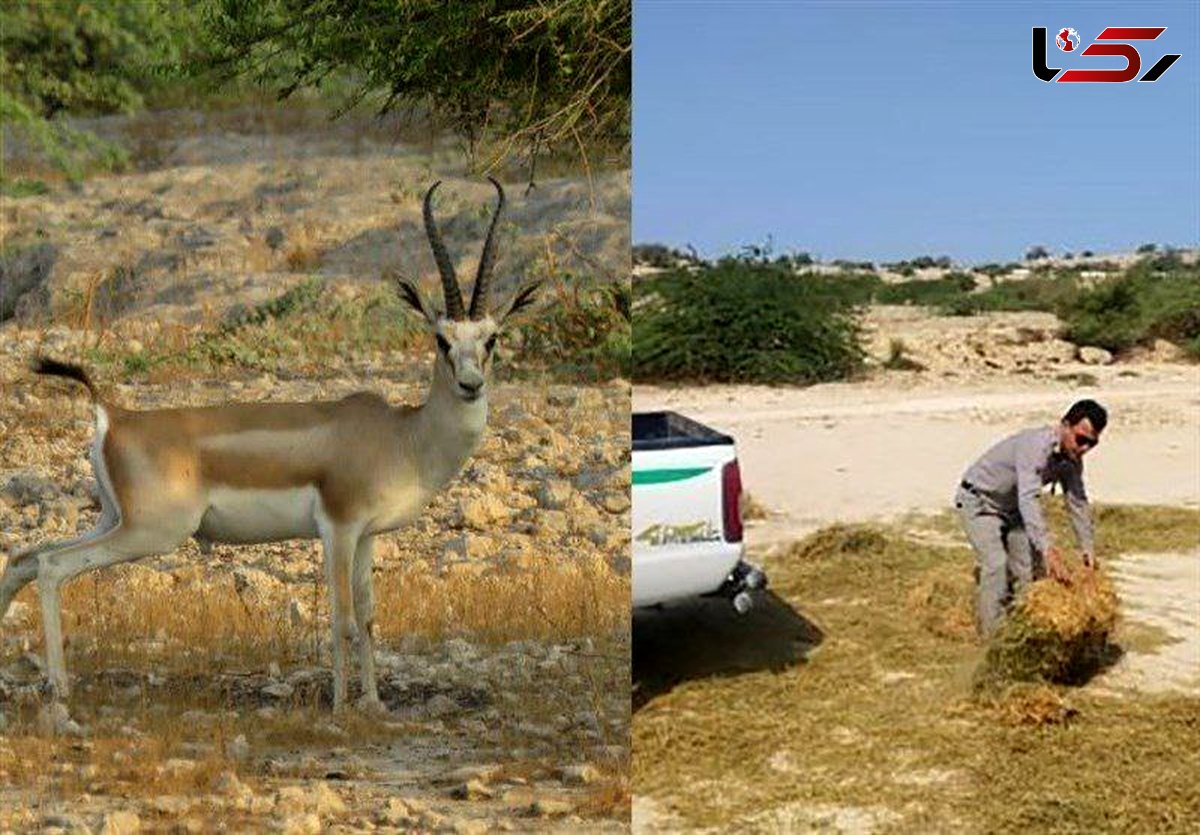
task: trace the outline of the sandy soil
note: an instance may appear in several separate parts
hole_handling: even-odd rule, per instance
[[[947,509],[963,470],[992,443],[1020,428],[1054,421],[1075,399],[1092,396],[1110,408],[1110,425],[1099,448],[1087,458],[1087,481],[1092,500],[1104,503],[1148,503],[1193,506],[1200,504],[1200,367],[1183,365],[1092,368],[1100,383],[1096,386],[1073,387],[1051,381],[923,382],[900,372],[864,382],[831,384],[802,389],[731,386],[673,389],[638,387],[633,395],[635,410],[669,409],[681,411],[736,437],[746,490],[773,511],[773,518],[756,533],[755,543],[796,535],[829,522],[891,517],[911,511],[935,511]]]

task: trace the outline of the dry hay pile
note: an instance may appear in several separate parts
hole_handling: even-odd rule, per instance
[[[1037,581],[1028,587],[991,640],[977,678],[977,685],[984,689],[1015,681],[1038,681],[1070,684],[1086,680],[1104,661],[1109,648],[1108,638],[1117,623],[1117,598],[1112,584],[1106,575],[1080,568],[1071,572],[1066,583],[1047,578]]]
[[[786,554],[788,559],[817,560],[838,556],[859,556],[883,551],[888,547],[889,539],[880,529],[867,525],[852,525],[837,524],[820,529],[789,547]]]

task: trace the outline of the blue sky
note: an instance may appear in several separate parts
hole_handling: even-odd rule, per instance
[[[793,2],[634,0],[634,241],[692,245],[708,257],[771,238],[777,251],[805,250],[821,257],[882,260],[941,253],[966,262],[1018,259],[1035,242],[1057,251],[1122,251],[1147,241],[1194,246],[1200,233],[1200,1],[1164,3]],[[1044,83],[1031,73],[1031,27],[1075,27],[1086,47],[1105,26],[1168,26],[1159,40],[1139,43],[1143,73],[1165,52],[1183,55],[1156,83],[1092,84]],[[1120,68],[1124,60],[1064,54],[1050,41],[1047,55],[1053,68]]]

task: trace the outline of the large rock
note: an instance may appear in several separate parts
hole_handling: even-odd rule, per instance
[[[1156,339],[1153,344],[1151,355],[1152,360],[1159,362],[1175,362],[1184,359],[1185,355],[1185,351],[1179,346],[1165,339]]]
[[[1078,356],[1080,361],[1085,364],[1092,365],[1106,365],[1111,364],[1114,360],[1112,353],[1105,349],[1092,346],[1081,346],[1078,351]]]
[[[485,532],[493,530],[507,522],[509,515],[509,509],[497,498],[491,493],[460,500],[458,509],[460,523],[465,527],[478,531]]]
[[[25,315],[43,307],[48,297],[45,290],[45,284],[51,273],[57,256],[57,248],[49,243],[41,243],[31,247],[11,250],[6,254],[0,255],[0,322],[10,318],[19,312]]]

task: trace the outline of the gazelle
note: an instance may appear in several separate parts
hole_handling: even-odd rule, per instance
[[[479,442],[487,419],[487,376],[498,332],[509,316],[530,305],[537,284],[527,285],[497,311],[490,311],[489,288],[495,261],[496,225],[505,201],[502,186],[492,178],[499,200],[487,231],[469,308],[465,310],[454,268],[435,221],[431,203],[437,182],[425,194],[423,209],[425,228],[442,282],[445,312],[439,314],[410,280],[398,281],[403,300],[425,318],[436,336],[437,352],[427,397],[421,406],[390,406],[375,393],[357,393],[337,401],[245,404],[137,411],[120,408],[103,398],[82,368],[42,358],[34,363],[35,372],[72,378],[88,388],[95,407],[96,429],[90,457],[99,488],[102,512],[97,528],[74,540],[40,546],[10,559],[0,580],[0,618],[17,592],[36,577],[43,623],[48,677],[56,699],[69,695],[59,611],[62,584],[83,572],[172,551],[192,535],[202,542],[257,543],[298,538],[321,538],[331,603],[335,710],[347,702],[348,645],[357,646],[364,709],[380,708],[373,658],[373,537],[415,521],[426,504],[458,473]]]

